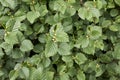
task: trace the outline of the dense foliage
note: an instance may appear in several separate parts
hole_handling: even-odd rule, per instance
[[[0,0],[0,80],[120,80],[120,22],[120,0]]]

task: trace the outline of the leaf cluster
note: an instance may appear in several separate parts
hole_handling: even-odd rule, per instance
[[[0,80],[119,80],[120,78],[120,10],[120,0],[0,0]]]

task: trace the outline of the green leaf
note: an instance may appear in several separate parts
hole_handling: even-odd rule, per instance
[[[85,53],[94,55],[95,51],[95,47],[92,45],[90,46],[89,46],[85,48],[83,48],[83,50]]]
[[[17,76],[18,78],[19,73],[20,72],[16,70],[12,70],[9,75],[9,79],[12,80],[16,80]]]
[[[117,16],[119,12],[117,9],[113,9],[110,11],[110,15],[113,17]]]
[[[54,72],[48,71],[44,71],[43,69],[39,68],[37,69],[33,72],[32,79],[33,80],[53,80]]]
[[[44,58],[41,63],[42,63],[42,64],[45,68],[49,67],[50,63],[51,65],[51,60],[48,58]]]
[[[64,73],[60,75],[60,80],[70,80],[69,75],[66,73]]]
[[[66,43],[62,43],[59,45],[58,52],[60,55],[70,55],[71,54],[70,49],[70,45]]]
[[[76,12],[75,8],[74,7],[70,5],[70,6],[67,7],[65,13],[66,16],[73,16]]]
[[[33,49],[33,45],[31,41],[26,39],[22,41],[20,48],[20,50],[24,52],[29,51]]]
[[[51,71],[47,71],[46,74],[46,80],[53,80],[54,78],[54,72]]]
[[[45,21],[45,23],[49,23],[48,24],[52,25],[56,23],[54,20],[54,16],[48,16]]]
[[[66,62],[72,62],[73,60],[72,61],[72,56],[68,56],[64,55],[66,56],[62,56],[62,60]]]
[[[4,53],[1,47],[0,49],[0,59],[3,57]]]
[[[39,53],[43,51],[44,49],[42,45],[43,44],[36,44],[34,47],[33,51],[37,53]]]
[[[85,74],[83,73],[84,72],[79,70],[77,74],[77,79],[80,80],[86,80]]]
[[[1,4],[6,7],[11,7],[9,8],[14,9],[17,5],[17,1],[11,0],[0,0]]]
[[[120,59],[120,53],[119,55],[120,51],[120,44],[118,44],[120,43],[116,44],[114,48],[115,48],[114,53],[113,51],[113,55],[115,59]]]
[[[11,52],[13,48],[13,45],[11,44],[9,44],[5,42],[4,42],[0,45],[5,51],[7,55],[7,52]],[[9,54],[8,53],[8,55],[9,55]]]
[[[45,38],[47,37],[43,34],[41,35],[39,35],[38,39],[40,43],[45,43]]]
[[[29,79],[29,69],[26,67],[22,67],[23,74],[24,74],[26,79]]]
[[[96,71],[96,75],[94,76],[98,77],[102,75],[105,70],[104,67],[106,67],[98,64],[96,66],[95,73]]]
[[[66,32],[65,33],[61,25],[62,24],[59,24],[57,25],[56,34],[56,41],[59,42],[69,42],[69,38]]]
[[[48,12],[46,5],[41,5],[39,9],[40,10],[39,13],[40,11],[40,16],[45,16]]]
[[[46,57],[50,57],[55,55],[56,54],[58,50],[57,49],[57,44],[56,43],[52,41],[48,41],[45,46],[45,53]]]
[[[66,7],[66,3],[62,0],[56,0],[58,1],[54,1],[54,5],[53,9],[57,11],[60,11],[63,15],[65,13]]]
[[[97,0],[96,3],[97,8],[100,9],[103,7],[103,2],[99,0]]]
[[[68,0],[69,3],[75,3],[77,1],[75,0]]]
[[[33,24],[36,18],[37,19],[40,15],[40,13],[36,11],[32,12],[34,11],[31,11],[27,13],[27,18],[30,23]]]
[[[0,29],[0,39],[1,41],[4,37],[5,32],[4,29]]]
[[[93,39],[98,39],[101,35],[102,37],[102,28],[98,26],[94,26],[90,25],[92,26],[88,26],[87,32],[89,36],[90,34],[90,38]]]
[[[1,69],[0,71],[0,78],[3,74],[4,76],[4,73]]]
[[[77,53],[75,57],[74,58],[75,62],[80,65],[84,63],[85,63],[85,62],[87,59],[85,55],[81,53]]]
[[[11,31],[18,31],[18,29],[19,29],[21,25],[20,21],[16,21],[13,27],[13,30]]]
[[[14,32],[8,32],[8,33],[4,38],[5,42],[9,43],[10,44],[17,44],[18,42],[18,40],[16,34],[18,33]]]
[[[36,33],[38,34],[43,32],[44,30],[44,26],[38,23],[36,24],[35,24],[33,28]]]
[[[41,80],[42,78],[43,77],[44,77],[43,69],[40,67],[39,68],[35,70],[32,74],[32,80]]]
[[[106,28],[111,25],[111,21],[109,20],[103,20],[102,23],[102,27],[105,28]]]
[[[13,49],[10,56],[13,56],[11,57],[17,59],[18,58],[22,58],[24,56],[24,52],[20,51],[20,49],[17,48]]]
[[[94,8],[92,8],[91,11],[93,17],[99,18],[100,17],[100,13],[98,9]]]
[[[87,12],[85,8],[83,7],[84,8],[80,8],[78,11],[78,13],[79,17],[83,19],[84,20],[86,18],[87,14]]]
[[[89,39],[87,37],[83,37],[81,41],[81,47],[84,48],[88,46],[89,44]]]
[[[94,46],[102,50],[104,49],[104,44],[102,40],[97,40],[94,42]]]
[[[120,6],[120,0],[114,0],[116,4]]]
[[[120,25],[116,23],[116,24],[111,25],[109,28],[111,31],[118,31],[118,28]]]

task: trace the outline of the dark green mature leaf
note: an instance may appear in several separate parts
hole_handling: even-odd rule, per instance
[[[4,53],[0,47],[0,59],[3,57]]]
[[[24,51],[29,51],[33,49],[33,45],[31,41],[26,39],[22,41],[20,48],[21,51],[26,52]]]

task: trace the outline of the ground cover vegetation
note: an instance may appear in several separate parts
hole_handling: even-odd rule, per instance
[[[0,0],[0,80],[120,80],[120,22],[120,0]]]

